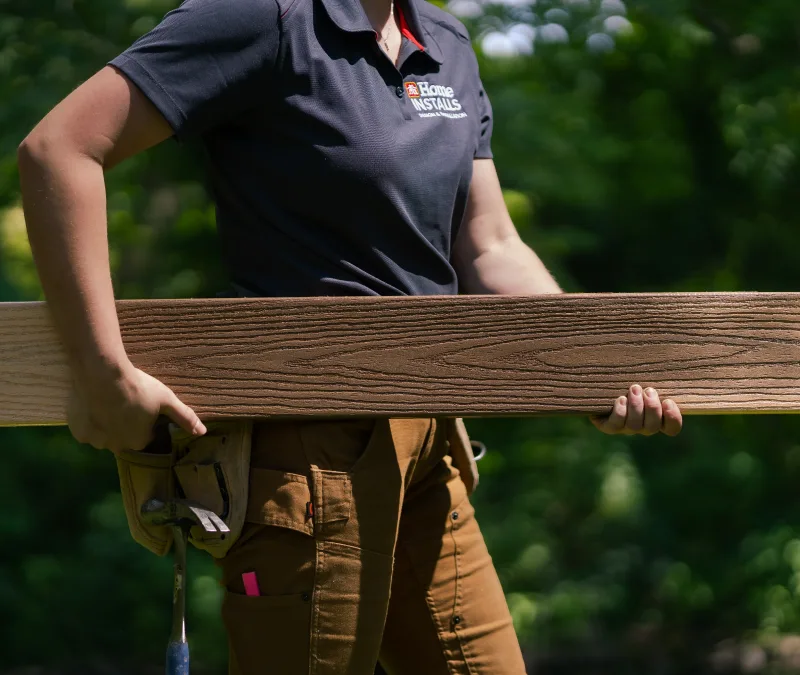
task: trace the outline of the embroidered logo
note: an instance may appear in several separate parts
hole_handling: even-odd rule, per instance
[[[407,82],[405,84],[409,99],[421,118],[435,117],[445,117],[451,119],[458,119],[467,117],[467,113],[462,110],[462,105],[456,97],[452,87],[424,82]]]
[[[418,86],[416,82],[406,82],[405,87],[409,98],[420,98],[420,92]]]

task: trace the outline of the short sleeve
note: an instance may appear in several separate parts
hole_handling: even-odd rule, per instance
[[[490,101],[481,82],[478,97],[479,125],[479,134],[475,159],[490,159],[494,157],[491,148],[491,143],[493,128],[493,113]]]
[[[200,136],[207,131],[262,103],[270,89],[269,82],[279,48],[280,32],[280,14],[276,0],[186,0],[181,6],[166,15],[162,22],[110,63],[132,81],[158,109],[169,123],[178,138],[182,139]]]

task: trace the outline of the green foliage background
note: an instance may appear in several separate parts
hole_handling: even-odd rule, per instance
[[[617,35],[611,52],[590,53],[583,42],[611,6],[598,0],[541,0],[533,5],[487,5],[469,21],[479,52],[486,34],[520,22],[541,26],[553,8],[569,9],[568,42],[536,41],[533,55],[482,59],[483,80],[495,107],[495,154],[515,224],[569,291],[788,290],[795,288],[800,252],[797,155],[800,151],[800,14],[795,0],[631,0],[626,11],[633,28]],[[483,529],[503,580],[520,637],[537,672],[649,673],[790,672],[800,667],[800,510],[795,496],[800,474],[800,428],[795,417],[690,418],[679,439],[602,438],[584,420],[560,419],[474,421],[469,428],[491,447],[476,502]],[[111,457],[74,443],[61,429],[2,429],[0,443],[5,462],[0,478],[0,673],[159,673],[169,621],[171,563],[140,550],[128,536]],[[16,146],[48,109],[177,4],[172,0],[0,0],[0,301],[40,298],[18,206]],[[216,250],[213,211],[203,187],[198,150],[169,143],[128,162],[108,175],[109,219],[115,283],[119,297],[209,296],[225,285]],[[219,590],[211,562],[197,554],[192,561],[189,627],[197,672],[224,672],[225,644],[217,613]]]

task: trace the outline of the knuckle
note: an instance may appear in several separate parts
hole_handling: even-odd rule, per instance
[[[129,444],[129,450],[136,452],[140,452],[145,449],[146,449],[149,444],[149,439],[141,438]]]
[[[632,409],[628,415],[625,420],[625,426],[631,429],[636,430],[641,429],[644,424],[644,417],[643,410]]]
[[[660,400],[656,397],[645,397],[643,402],[646,409],[654,410],[658,410],[661,408],[661,404]]]
[[[84,444],[88,443],[89,438],[87,434],[83,430],[75,429],[70,426],[70,431],[74,439],[79,443]]]
[[[665,423],[671,426],[678,425],[682,424],[682,418],[680,414],[673,409],[666,412],[664,416]]]
[[[87,424],[73,424],[69,429],[76,441],[82,444],[90,444],[91,446],[93,440],[98,437],[97,431]]]

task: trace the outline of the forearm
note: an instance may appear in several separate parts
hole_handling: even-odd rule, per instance
[[[121,369],[127,362],[118,322],[110,273],[107,234],[106,200],[103,168],[98,161],[83,154],[42,141],[32,140],[23,144],[18,152],[24,212],[34,259],[56,329],[66,350],[71,367],[85,371]]]
[[[527,295],[561,293],[561,288],[534,251],[517,236],[512,236],[497,242],[482,252],[463,270],[460,276],[460,284],[463,290],[471,294]]]

